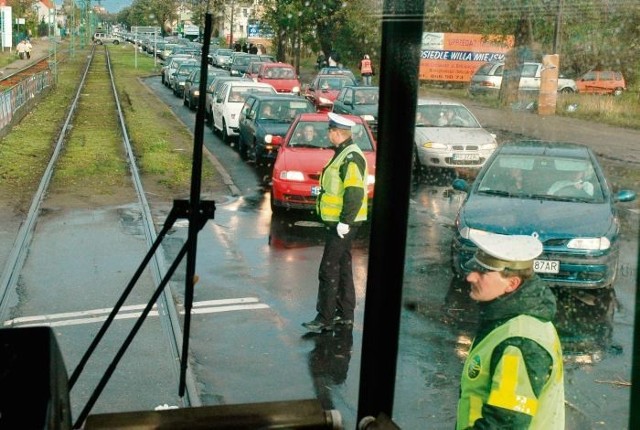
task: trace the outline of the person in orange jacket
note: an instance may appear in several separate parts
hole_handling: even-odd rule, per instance
[[[372,77],[375,73],[374,71],[373,64],[368,54],[364,54],[363,59],[359,63],[358,68],[362,77],[362,84],[365,86],[370,86]]]

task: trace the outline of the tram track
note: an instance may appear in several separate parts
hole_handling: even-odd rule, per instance
[[[100,165],[100,150],[116,151],[122,153],[122,166],[129,170],[128,178],[120,183],[116,178],[113,187],[130,189],[126,192],[134,202],[140,215],[140,226],[149,249],[157,237],[151,212],[137,166],[136,159],[130,140],[116,86],[107,48],[94,47],[89,55],[75,95],[66,110],[67,114],[61,127],[46,168],[31,202],[28,212],[20,228],[0,278],[0,316],[7,326],[9,319],[20,315],[21,300],[31,293],[19,290],[29,287],[21,284],[21,280],[25,275],[25,265],[38,222],[43,214],[43,206],[52,195],[58,195],[65,192],[65,181],[73,181],[73,171],[84,167],[70,165],[72,157],[67,157],[68,153],[78,150],[86,152],[95,151],[88,157],[94,165]],[[163,290],[156,303],[157,312],[171,356],[165,358],[174,366],[173,374],[179,374],[182,337],[177,307],[168,288]],[[185,396],[181,398],[182,406],[200,406],[200,402],[192,373],[187,369]],[[156,290],[161,283],[163,275],[166,271],[164,259],[156,254],[149,260],[149,271]],[[95,105],[90,104],[92,98],[98,98],[105,114],[104,120],[97,124],[93,123]],[[89,356],[85,355],[72,376],[71,385],[75,382]],[[80,417],[86,416],[91,408],[92,397]],[[110,130],[106,137],[97,132],[97,128]],[[115,317],[118,305],[111,310],[111,316]],[[98,145],[90,146],[88,140],[97,141]],[[94,340],[92,347],[97,345],[98,336]],[[105,166],[105,168],[120,168],[117,166]],[[106,331],[109,321],[102,327]],[[119,353],[125,353],[122,346]],[[115,360],[111,366],[118,366]],[[58,180],[52,181],[58,175]],[[50,246],[55,249],[55,243]]]

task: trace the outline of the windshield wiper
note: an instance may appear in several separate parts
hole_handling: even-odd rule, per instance
[[[516,195],[519,195],[516,193],[514,193],[503,190],[487,189],[485,190],[478,190],[479,193],[482,193],[491,195],[504,196],[508,197]]]

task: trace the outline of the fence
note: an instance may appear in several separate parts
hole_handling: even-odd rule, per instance
[[[38,97],[52,86],[53,80],[53,72],[49,69],[31,76],[12,87],[5,90],[0,94],[0,137],[5,136],[8,132],[13,124],[20,121],[33,107],[36,103]]]

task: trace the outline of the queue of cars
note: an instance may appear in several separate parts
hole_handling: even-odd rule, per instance
[[[519,141],[497,144],[496,135],[486,130],[464,104],[447,100],[418,98],[414,150],[414,167],[416,171],[472,171],[471,175],[454,179],[453,189],[467,194],[455,220],[456,229],[451,247],[452,266],[456,279],[463,280],[466,274],[463,264],[476,250],[469,237],[471,231],[535,235],[542,241],[544,250],[534,263],[534,270],[554,288],[604,290],[612,288],[616,278],[619,258],[619,225],[617,204],[634,201],[638,196],[631,190],[612,191],[594,153],[586,146],[569,142]],[[279,69],[293,71],[293,67],[282,63],[258,61],[250,77],[233,76],[221,67],[213,67],[207,89],[207,117],[214,132],[219,131],[224,142],[238,141],[236,147],[242,159],[268,170],[267,183],[270,189],[270,205],[274,213],[296,210],[313,211],[319,190],[319,179],[322,169],[333,154],[327,137],[328,111],[339,113],[354,121],[353,138],[367,158],[369,169],[367,181],[370,203],[374,198],[378,96],[378,88],[361,86],[348,74],[333,69],[318,74],[310,85],[297,91],[278,90],[270,83],[267,71]],[[604,78],[619,81],[606,91],[616,95],[624,85],[619,82],[621,75],[589,72],[570,90],[580,92],[605,92],[601,84],[585,90],[584,84]],[[196,104],[184,90],[185,105],[191,107]]]

